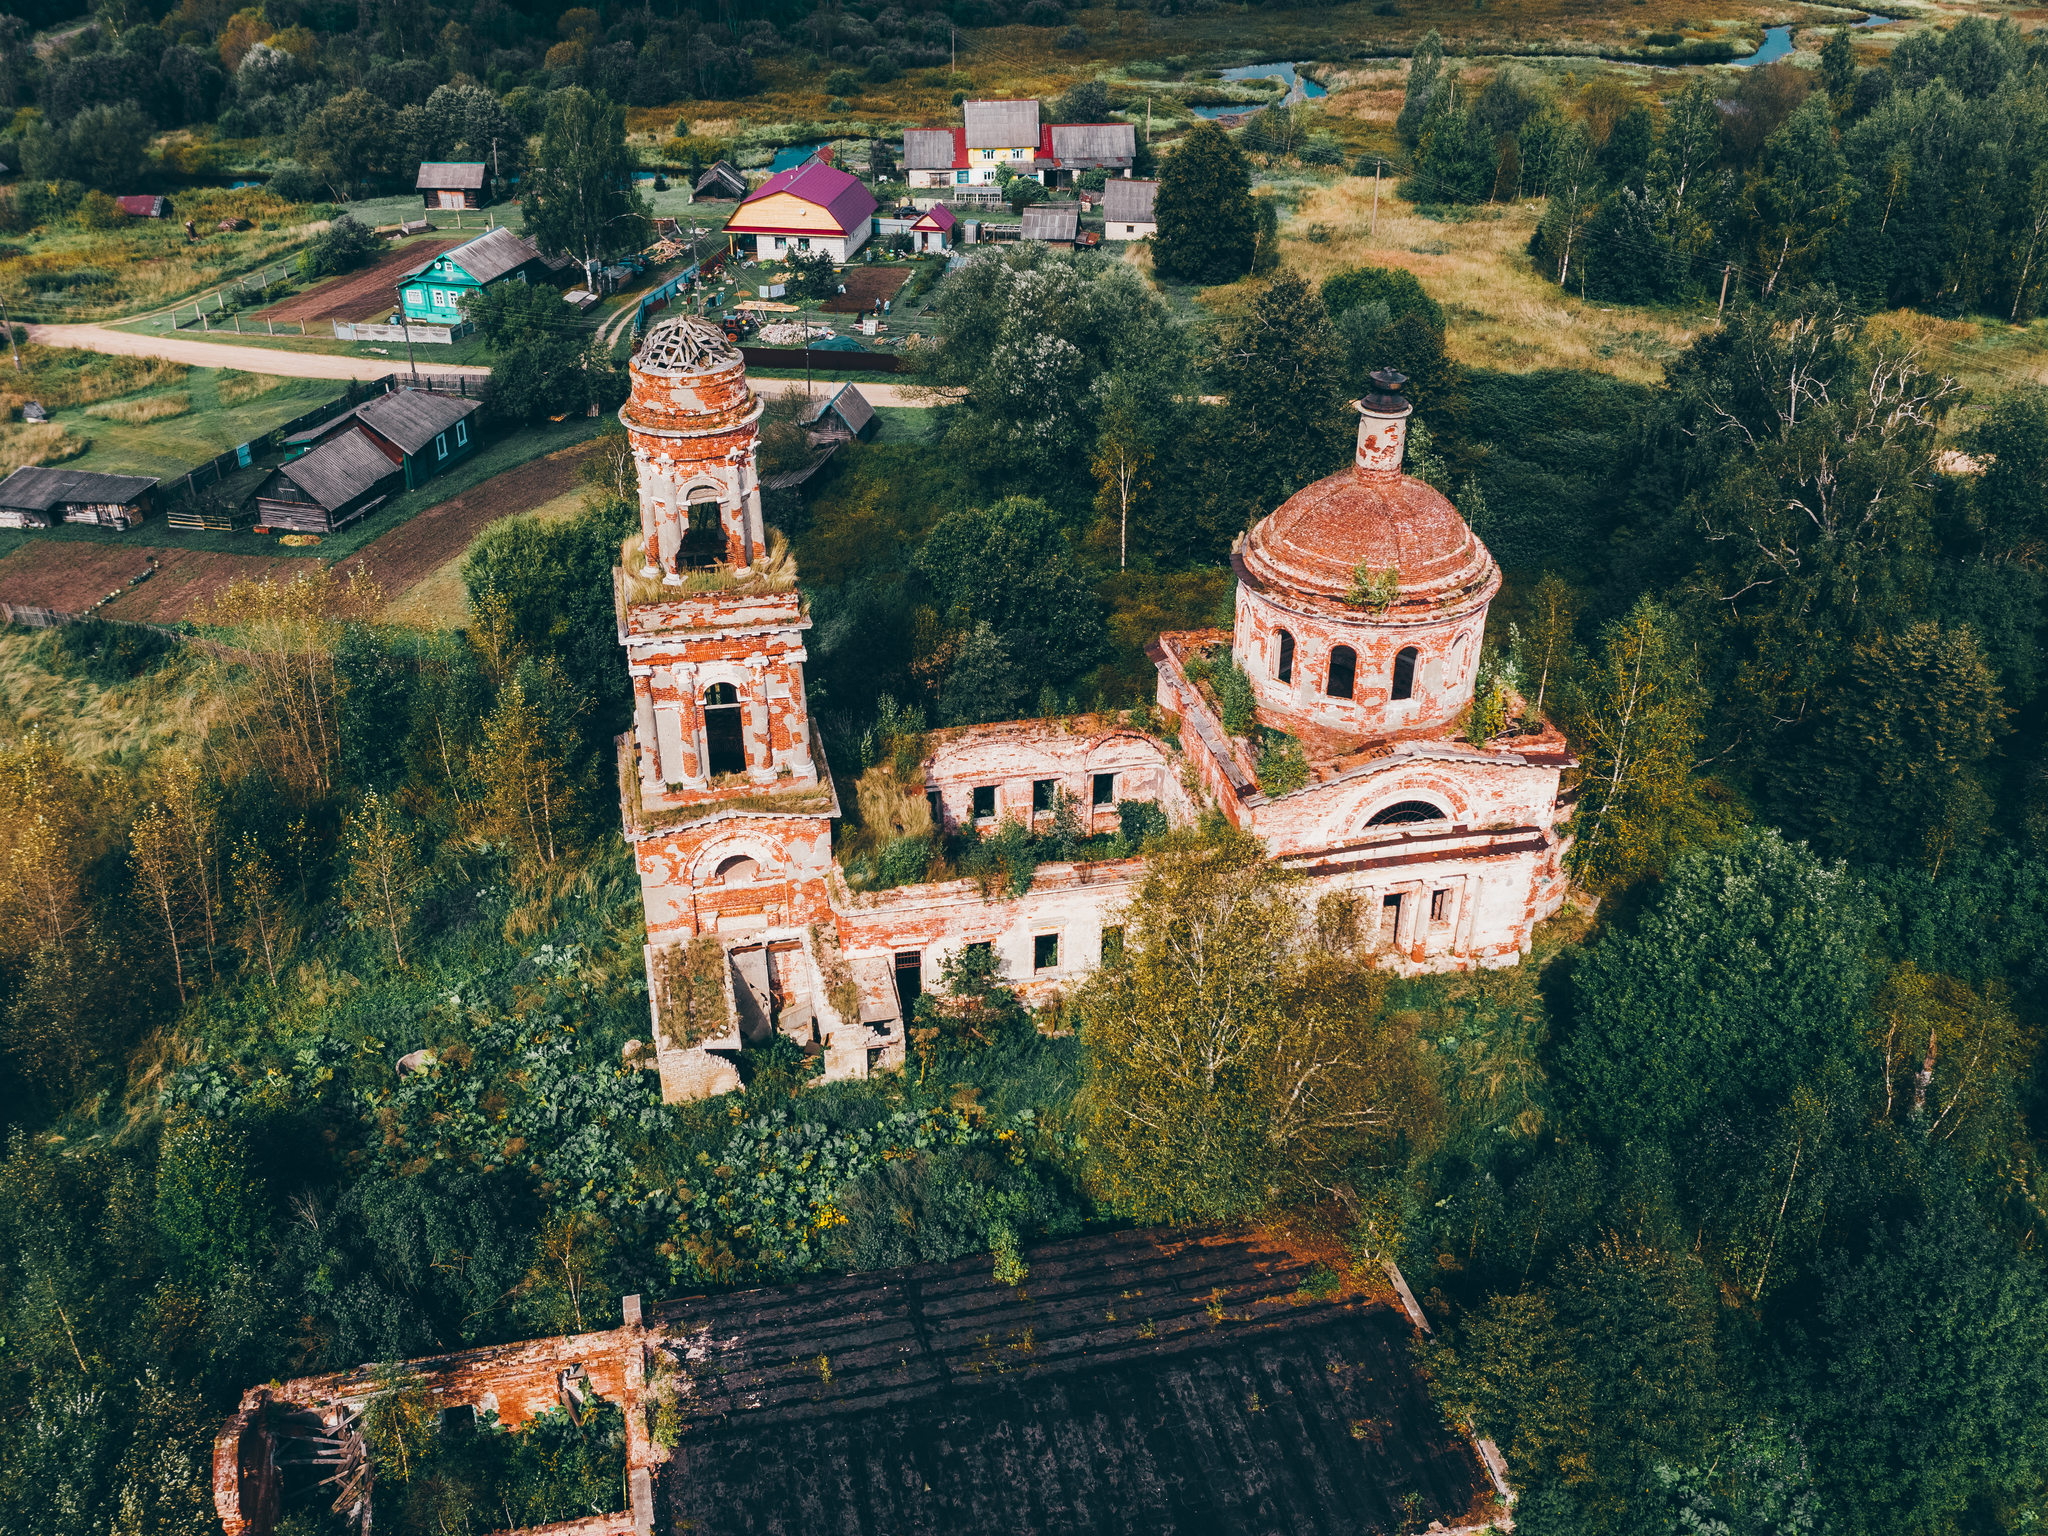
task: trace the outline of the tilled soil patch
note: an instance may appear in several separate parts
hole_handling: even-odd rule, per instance
[[[98,612],[108,618],[167,623],[189,617],[233,581],[244,578],[288,580],[309,565],[305,560],[262,553],[235,555],[164,547],[62,540],[31,543],[0,560],[0,601],[78,613],[118,589],[123,595]],[[130,579],[145,569],[152,556],[159,562],[153,577],[131,588]]]
[[[462,553],[485,526],[501,518],[532,509],[577,487],[579,462],[590,446],[585,443],[499,474],[452,499],[423,512],[380,537],[343,562],[350,570],[360,560],[380,585],[387,600],[395,598],[450,559]]]
[[[828,312],[855,314],[876,308],[883,299],[893,300],[911,276],[909,269],[891,268],[848,267],[841,276],[846,292],[827,300],[821,307]]]
[[[255,314],[256,319],[307,322],[322,319],[362,320],[382,306],[396,307],[399,274],[421,265],[435,256],[474,238],[479,231],[456,238],[408,241],[359,273],[295,296]]]

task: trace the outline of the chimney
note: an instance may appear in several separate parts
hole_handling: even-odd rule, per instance
[[[1369,376],[1374,389],[1355,403],[1361,418],[1359,428],[1355,464],[1358,470],[1375,479],[1390,479],[1400,477],[1405,447],[1406,424],[1413,407],[1399,392],[1407,381],[1406,376],[1392,369],[1382,369]]]

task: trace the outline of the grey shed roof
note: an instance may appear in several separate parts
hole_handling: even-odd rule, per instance
[[[1050,130],[1054,155],[1064,167],[1121,167],[1130,165],[1135,157],[1135,127],[1129,124],[1081,124],[1077,125],[1054,125]]]
[[[1040,142],[1039,119],[1039,104],[1036,99],[967,101],[964,105],[966,145],[969,149],[994,148],[1037,148]]]
[[[845,383],[832,395],[822,398],[802,413],[801,421],[802,425],[810,425],[820,420],[829,410],[837,415],[855,435],[859,435],[874,419],[873,409],[853,384]]]
[[[905,132],[904,165],[906,169],[943,169],[951,167],[954,156],[954,143],[952,130],[942,129],[910,129]]]
[[[421,453],[440,434],[479,410],[479,401],[403,388],[358,406],[355,416],[409,454]]]
[[[385,479],[401,472],[369,436],[357,428],[337,437],[277,471],[329,512],[335,512]]]
[[[1106,223],[1149,223],[1154,221],[1154,203],[1158,187],[1158,181],[1112,178],[1105,183],[1103,208]]]
[[[478,282],[486,284],[530,262],[541,259],[537,247],[499,226],[460,246],[442,252],[402,274],[399,280],[400,284],[417,276],[443,258],[453,261]]]
[[[424,162],[420,165],[416,180],[416,189],[440,189],[461,190],[482,188],[485,179],[486,163],[481,162]]]
[[[1071,205],[1047,208],[1026,206],[1022,218],[1022,239],[1058,243],[1073,243],[1078,231],[1078,208]]]
[[[109,504],[129,504],[159,482],[154,478],[114,475],[53,468],[23,467],[0,482],[0,506],[46,512],[56,505],[78,503]]]
[[[706,170],[696,183],[695,190],[702,194],[717,195],[721,192],[728,193],[735,198],[744,198],[748,191],[748,185],[743,175],[727,161],[721,159]]]

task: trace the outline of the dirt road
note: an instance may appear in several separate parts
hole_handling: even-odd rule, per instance
[[[30,339],[42,345],[72,347],[118,355],[158,357],[195,366],[310,378],[367,379],[403,369],[402,359],[394,363],[208,342],[173,335],[137,334],[89,325],[29,325]],[[856,385],[872,406],[926,406],[932,402],[913,396],[911,387],[862,378]],[[805,390],[803,380],[754,378],[753,387],[761,395],[776,396]],[[437,365],[431,370],[438,375],[464,374],[486,378],[490,371],[487,367]],[[831,387],[822,381],[812,384],[812,391]],[[830,365],[820,363],[821,374]]]
[[[169,334],[137,334],[89,325],[28,325],[29,339],[45,346],[79,348],[108,354],[157,357],[193,366],[307,378],[366,380],[404,369],[404,362],[285,351],[257,346],[215,343]],[[431,369],[440,376],[460,374],[487,378],[489,368],[440,364]]]

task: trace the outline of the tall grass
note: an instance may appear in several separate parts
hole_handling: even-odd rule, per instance
[[[85,414],[135,425],[182,415],[191,409],[190,395],[182,393],[148,396],[140,399],[98,403],[86,407]]]
[[[202,740],[217,709],[205,685],[207,670],[198,659],[179,649],[137,678],[109,683],[96,680],[63,651],[67,642],[87,626],[72,625],[59,630],[31,631],[0,629],[0,737],[15,737],[34,727],[80,764],[138,762],[145,754],[173,740]]]
[[[238,404],[276,389],[288,382],[286,378],[274,375],[241,373],[231,370],[223,370],[216,380],[216,390],[223,405]]]
[[[135,394],[141,391],[184,382],[189,366],[154,358],[108,355],[75,348],[53,348],[31,343],[21,348],[22,373],[16,373],[0,365],[0,409],[14,414],[31,398],[52,410]]]
[[[24,467],[53,465],[82,455],[91,447],[90,441],[71,434],[63,427],[54,423],[34,424],[0,422],[0,477]]]
[[[322,206],[295,205],[256,189],[234,191],[201,189],[178,194],[174,219],[130,219],[112,230],[90,230],[72,216],[37,227],[33,249],[11,243],[0,248],[0,289],[14,312],[54,320],[100,319],[152,309],[228,282],[234,275],[289,254],[325,227]],[[214,227],[228,218],[248,219],[258,227],[232,234]],[[188,241],[182,224],[192,221],[200,237]]]

